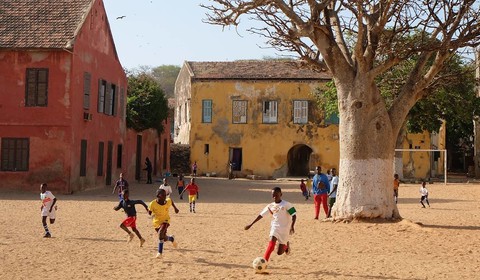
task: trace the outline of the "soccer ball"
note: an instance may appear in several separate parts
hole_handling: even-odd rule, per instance
[[[256,272],[262,272],[266,269],[267,265],[267,261],[262,257],[258,257],[254,259],[252,265]]]

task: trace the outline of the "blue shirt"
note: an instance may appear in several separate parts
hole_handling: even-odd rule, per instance
[[[313,178],[313,182],[312,191],[314,195],[327,194],[328,194],[330,184],[328,178],[325,174],[321,173],[320,174],[316,174]],[[318,183],[322,181],[325,186],[325,188],[323,189],[318,188]]]

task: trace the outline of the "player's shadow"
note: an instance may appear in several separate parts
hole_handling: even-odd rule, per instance
[[[304,274],[305,276],[309,275],[313,275],[318,277],[318,279],[321,279],[321,277],[327,275],[327,276],[331,276],[335,278],[342,278],[361,279],[389,279],[408,280],[412,280],[421,279],[419,278],[405,278],[397,277],[389,275],[388,276],[362,275],[344,274],[335,272],[323,271],[319,271],[317,272],[312,272]]]
[[[214,266],[226,268],[230,269],[234,268],[247,269],[252,268],[248,265],[243,265],[239,264],[227,263],[214,262],[201,258],[196,258],[196,262],[210,266]]]
[[[65,238],[67,239],[80,240],[87,241],[102,242],[106,242],[125,243],[125,240],[112,239],[102,238],[97,238],[79,237],[73,237],[71,238]]]
[[[447,203],[466,202],[471,200],[465,200],[451,199],[433,198],[429,198],[429,201],[436,204]],[[401,204],[419,204],[420,206],[419,200],[420,202],[420,197],[418,198],[401,198],[401,196],[398,200],[398,203]]]
[[[425,228],[433,228],[444,229],[463,230],[480,230],[480,226],[465,226],[447,225],[432,225],[422,224],[421,226]]]

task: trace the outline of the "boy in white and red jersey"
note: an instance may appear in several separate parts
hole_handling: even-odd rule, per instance
[[[55,221],[55,216],[56,208],[55,204],[57,200],[55,196],[49,191],[47,191],[47,185],[46,183],[42,183],[40,188],[41,192],[40,197],[42,201],[41,212],[42,218],[42,222],[45,232],[44,238],[49,238],[51,237],[51,233],[49,231],[47,224],[47,218],[48,216],[52,225]]]
[[[274,201],[266,206],[252,223],[244,227],[246,231],[251,228],[251,226],[268,214],[271,214],[273,219],[271,223],[270,238],[269,244],[264,255],[264,259],[268,262],[271,254],[275,248],[277,239],[279,242],[277,253],[279,255],[285,253],[288,255],[292,252],[288,241],[289,235],[294,233],[294,227],[296,220],[296,210],[291,203],[281,199],[282,195],[281,188],[277,187],[272,189],[272,197]]]

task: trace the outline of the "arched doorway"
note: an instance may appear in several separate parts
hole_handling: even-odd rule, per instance
[[[288,169],[287,176],[307,176],[310,170],[309,166],[310,156],[313,151],[311,148],[303,144],[299,144],[292,147],[289,151],[287,156],[288,162]]]

